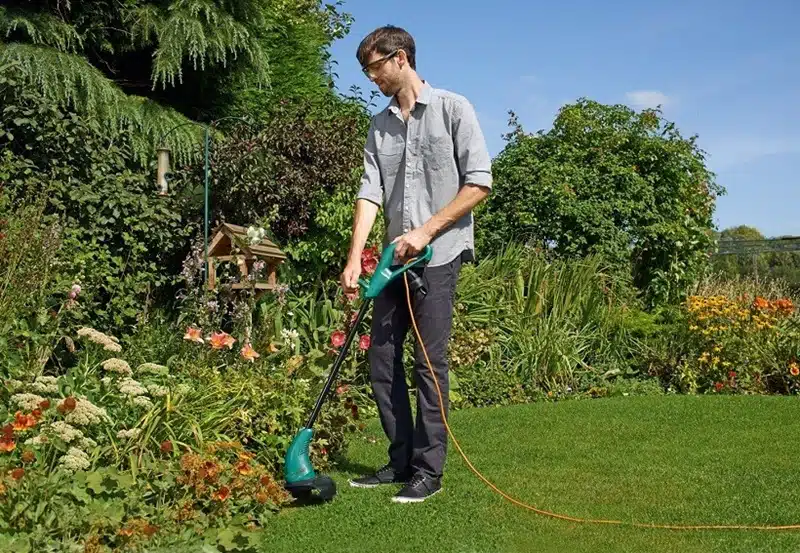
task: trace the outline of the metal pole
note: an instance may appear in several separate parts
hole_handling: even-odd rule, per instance
[[[204,190],[204,205],[205,209],[204,224],[205,235],[204,244],[204,268],[204,280],[208,280],[208,232],[209,210],[209,127],[205,125],[204,138],[204,177],[205,181]]]
[[[347,354],[351,344],[358,333],[360,324],[364,318],[371,302],[371,299],[365,298],[354,322],[347,338],[335,360],[323,390],[319,396],[305,427],[311,429],[331,388],[338,374],[339,369]]]

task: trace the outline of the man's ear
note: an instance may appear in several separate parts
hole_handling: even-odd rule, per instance
[[[401,68],[404,66],[408,65],[409,61],[406,53],[404,49],[400,49],[397,54],[398,61],[402,63],[400,63]]]

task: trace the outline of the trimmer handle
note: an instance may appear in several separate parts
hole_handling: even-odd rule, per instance
[[[358,280],[362,288],[362,293],[363,297],[371,299],[377,297],[384,288],[392,281],[400,276],[406,271],[417,265],[430,261],[432,254],[432,246],[426,245],[422,252],[416,257],[393,270],[396,244],[391,242],[383,251],[379,262],[375,271],[369,281],[362,278]]]

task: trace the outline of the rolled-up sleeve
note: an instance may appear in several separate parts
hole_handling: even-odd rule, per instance
[[[453,134],[455,154],[463,184],[473,184],[491,188],[493,183],[491,167],[491,160],[483,133],[480,127],[474,108],[469,101],[463,99],[454,105],[453,128]]]
[[[357,196],[358,199],[365,199],[381,206],[383,198],[383,191],[381,183],[381,175],[377,160],[377,151],[375,137],[375,124],[373,119],[370,126],[364,148],[363,159],[363,171]]]

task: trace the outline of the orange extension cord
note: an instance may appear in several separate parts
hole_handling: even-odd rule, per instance
[[[411,321],[416,335],[428,365],[431,376],[435,384],[439,398],[440,411],[447,431],[454,444],[468,466],[482,481],[494,491],[517,506],[527,509],[541,515],[568,521],[582,523],[614,525],[644,528],[682,530],[703,530],[707,529],[722,530],[738,529],[775,531],[786,530],[800,530],[800,524],[786,525],[683,525],[654,524],[631,522],[626,522],[619,520],[589,519],[574,517],[539,509],[514,498],[501,490],[480,473],[473,465],[464,452],[450,429],[444,410],[444,406],[441,391],[414,317],[407,274],[403,273],[404,278],[407,300]]]

